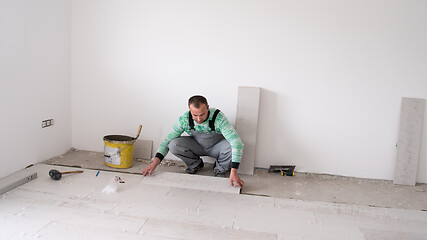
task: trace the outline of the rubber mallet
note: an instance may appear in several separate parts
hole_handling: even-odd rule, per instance
[[[51,177],[53,180],[57,180],[61,179],[62,175],[65,174],[78,173],[82,173],[85,171],[74,171],[64,172],[60,172],[57,170],[53,169],[49,171],[50,178]]]

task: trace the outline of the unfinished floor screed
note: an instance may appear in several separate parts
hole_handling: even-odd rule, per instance
[[[134,167],[123,172],[115,172],[116,169],[104,168],[102,158],[98,159],[98,153],[75,151],[51,161],[66,166],[69,158],[74,158],[74,165],[91,164],[87,156],[95,158],[98,165],[93,170],[84,168],[84,173],[63,176],[59,181],[52,180],[47,173],[53,168],[63,171],[82,169],[78,168],[46,164],[36,164],[22,172],[37,172],[38,178],[0,196],[0,223],[2,227],[0,239],[100,239],[346,239],[427,239],[427,213],[418,208],[425,208],[425,185],[419,185],[409,190],[419,202],[397,208],[364,206],[360,204],[348,203],[336,203],[306,199],[302,196],[312,197],[304,191],[312,191],[308,187],[296,189],[297,182],[291,184],[288,182],[317,178],[315,188],[322,187],[318,195],[326,195],[324,184],[344,181],[339,177],[329,177],[323,180],[316,176],[308,177],[303,175],[292,177],[273,176],[272,180],[266,177],[267,173],[257,173],[253,176],[242,176],[246,183],[243,194],[238,194],[233,187],[227,185],[227,179],[215,178],[208,176],[211,171],[206,166],[201,175],[191,175],[165,172],[165,168],[183,172],[185,168],[163,166],[159,168],[155,176],[149,178],[140,176],[140,170],[145,164],[137,161]],[[116,174],[126,182],[120,185],[117,193],[107,194],[101,191]],[[388,182],[380,182],[377,189],[381,186],[387,188]],[[301,197],[301,200],[291,199],[287,194]],[[342,194],[358,189],[342,189]],[[340,193],[333,190],[329,194],[340,196]],[[359,185],[357,180],[347,182]],[[100,174],[96,177],[97,169],[101,169]],[[299,190],[299,193],[285,193]],[[280,186],[270,187],[280,182]],[[270,196],[254,196],[258,194]],[[132,174],[136,170],[139,174]],[[314,185],[314,181],[308,185]]]

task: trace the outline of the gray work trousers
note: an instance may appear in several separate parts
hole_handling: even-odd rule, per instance
[[[211,146],[210,146],[203,143],[207,143],[202,139],[200,144],[196,139],[200,140],[201,139],[196,137],[190,136],[182,136],[172,140],[168,145],[170,152],[179,158],[184,161],[189,169],[194,169],[200,164],[202,160],[199,156],[209,156],[217,159],[214,170],[215,169],[222,172],[229,170],[232,158],[232,151],[230,143],[224,138]]]

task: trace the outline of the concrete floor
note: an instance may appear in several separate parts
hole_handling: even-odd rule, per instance
[[[209,177],[212,173],[212,167],[207,165],[199,175],[177,174],[186,171],[180,162],[164,162],[152,177],[142,177],[141,172],[147,161],[135,161],[133,168],[120,170],[105,166],[102,153],[82,151],[71,151],[64,155],[30,167],[5,179],[0,179],[0,186],[6,182],[35,171],[39,175],[36,179],[0,196],[0,222],[1,230],[0,239],[221,239],[365,239],[427,239],[427,223],[426,200],[425,185],[419,185],[415,187],[393,186],[390,182],[309,174],[298,174],[292,178],[268,173],[264,170],[257,170],[255,176],[242,176],[246,183],[240,195],[238,189],[228,185],[228,179]],[[63,171],[83,169],[85,173],[65,175],[58,181],[51,180],[47,173],[53,168]],[[114,176],[119,176],[126,182],[119,185],[117,192],[109,194],[101,191]],[[392,196],[394,200],[383,199]],[[96,176],[98,169],[100,174]]]

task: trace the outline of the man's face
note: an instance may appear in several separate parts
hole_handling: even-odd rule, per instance
[[[206,104],[202,104],[198,105],[200,106],[199,108],[195,108],[193,104],[189,106],[190,110],[190,111],[194,120],[195,121],[199,124],[203,123],[206,119],[207,119],[209,110],[209,106],[205,105]]]

